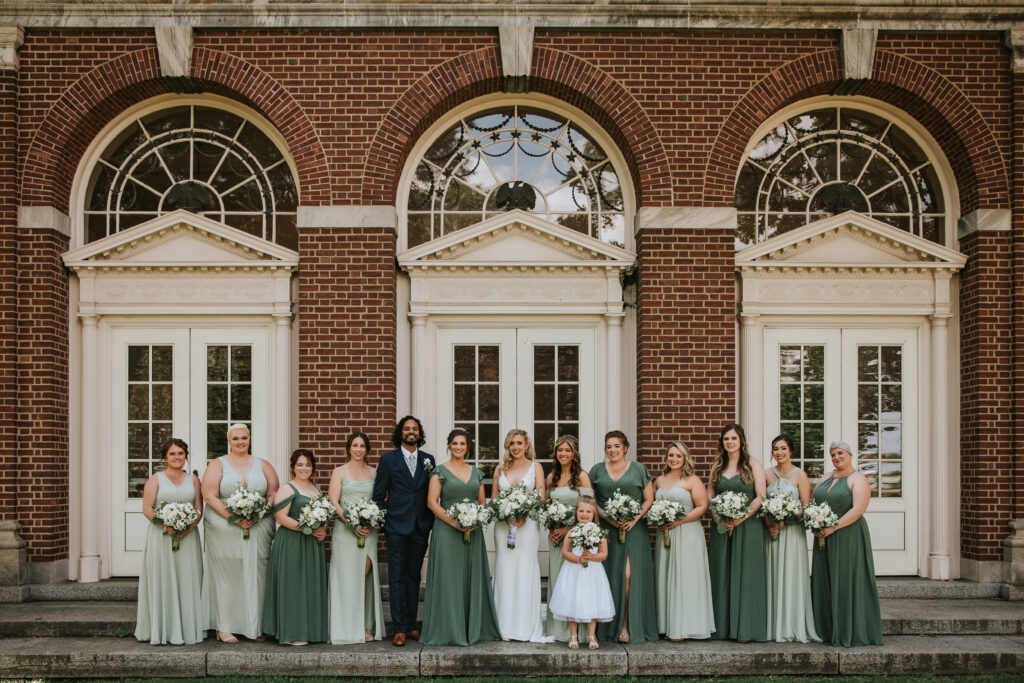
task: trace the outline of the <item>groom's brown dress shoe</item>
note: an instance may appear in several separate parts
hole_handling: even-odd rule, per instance
[[[393,638],[393,642],[394,646],[404,646],[406,641],[406,634],[402,633],[395,633]]]
[[[406,634],[408,639],[418,641],[420,637],[420,630],[414,629]]]

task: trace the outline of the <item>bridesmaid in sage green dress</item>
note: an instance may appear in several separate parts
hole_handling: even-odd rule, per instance
[[[826,539],[824,549],[815,541],[812,562],[812,593],[815,624],[818,632],[824,640],[838,646],[882,645],[882,626],[869,529],[863,517],[870,499],[870,486],[864,475],[854,467],[851,448],[845,442],[835,441],[828,448],[835,470],[816,486],[813,494],[815,503],[827,502],[839,519],[837,526],[814,532],[817,537]]]
[[[703,483],[695,473],[695,461],[683,442],[674,442],[668,447],[665,472],[655,480],[655,500],[666,499],[680,503],[686,512],[685,517],[659,529],[655,542],[655,558],[658,631],[670,640],[708,639],[715,628],[707,550],[701,519],[708,507],[708,496]],[[667,529],[671,546],[666,549],[663,537]]]
[[[559,437],[554,444],[553,469],[547,477],[545,487],[549,501],[562,503],[574,510],[580,495],[593,496],[589,475],[582,470],[578,442],[575,436],[566,434]],[[548,553],[548,598],[549,602],[559,573],[564,561],[561,550],[562,542],[570,527],[550,530],[548,536],[551,546]],[[568,642],[570,634],[568,623],[555,619],[548,609],[545,628],[546,634],[561,642]]]
[[[797,521],[776,525],[770,517],[764,516],[771,540],[768,544],[767,579],[768,595],[768,638],[777,642],[821,642],[814,626],[805,528]],[[766,472],[767,495],[788,494],[805,506],[810,502],[810,483],[806,473],[791,462],[794,449],[792,440],[787,435],[779,435],[772,442],[772,455],[777,465]]]
[[[748,502],[748,513],[738,520],[717,520],[710,533],[709,560],[716,631],[711,636],[717,639],[733,639],[742,642],[767,640],[767,602],[766,563],[768,534],[760,520],[751,520],[760,508],[762,499],[766,492],[765,476],[761,463],[750,457],[744,432],[740,425],[731,424],[722,429],[718,443],[718,455],[712,467],[708,489],[711,499],[727,490],[746,495]],[[721,526],[726,529],[720,532],[716,526]]]
[[[485,504],[482,471],[464,461],[469,447],[468,432],[456,427],[447,437],[449,461],[436,467],[431,473],[427,503],[435,518],[430,539],[422,629],[420,643],[426,645],[473,645],[479,641],[501,639],[493,596],[483,529],[462,529],[446,511],[453,505],[467,499]],[[469,539],[468,544],[464,539],[467,532]]]
[[[217,639],[226,643],[238,643],[235,632],[251,639],[262,639],[262,620],[267,564],[276,527],[273,516],[269,514],[256,522],[245,520],[235,523],[228,521],[231,516],[224,503],[240,485],[260,493],[269,501],[273,501],[278,489],[278,478],[271,465],[266,461],[249,454],[250,432],[244,424],[233,424],[228,429],[229,453],[209,463],[202,480],[202,492],[206,507],[204,518],[206,562],[203,585],[203,600],[209,611],[209,628],[217,629]],[[243,529],[249,529],[249,539],[243,537]]]
[[[363,528],[351,530],[345,523],[344,506],[366,499],[371,499],[376,469],[368,465],[369,439],[364,433],[356,432],[348,437],[346,448],[349,461],[333,470],[327,494],[337,513],[332,538],[332,555],[329,570],[330,624],[330,643],[335,644],[348,644],[380,640],[385,636],[384,622],[377,562],[377,529]]]
[[[143,513],[152,523],[147,529],[138,588],[136,639],[154,644],[195,644],[205,639],[207,618],[202,608],[201,592],[203,568],[199,535],[193,532],[199,520],[178,535],[179,550],[173,550],[173,539],[155,518],[154,506],[159,503],[177,503],[192,504],[201,515],[201,499],[199,478],[187,472],[188,445],[180,439],[172,438],[162,445],[160,451],[167,466],[164,471],[153,474],[147,482],[143,491]]]
[[[616,607],[615,621],[599,624],[597,633],[600,640],[637,643],[658,640],[654,569],[648,527],[643,518],[653,502],[654,492],[650,474],[642,464],[625,460],[629,442],[623,432],[615,430],[605,435],[605,462],[595,465],[589,473],[598,504],[602,527],[609,531],[607,560],[602,563],[607,574]],[[604,506],[617,490],[641,502],[641,511],[635,519],[623,522],[613,522],[604,517]],[[619,528],[627,531],[625,543],[620,543],[618,539]],[[626,580],[627,567],[631,578]]]
[[[263,624],[266,633],[277,638],[281,645],[305,645],[311,642],[325,642],[329,636],[327,572],[324,544],[327,531],[326,524],[318,527],[309,534],[304,533],[298,522],[302,508],[311,500],[323,495],[311,480],[316,464],[314,454],[306,449],[296,449],[289,460],[293,477],[286,487],[281,487],[275,499],[274,512],[280,527],[275,538],[268,569],[266,601],[264,605]]]

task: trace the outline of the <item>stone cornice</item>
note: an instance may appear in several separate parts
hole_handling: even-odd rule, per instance
[[[560,2],[518,1],[498,3],[475,0],[449,0],[445,2],[277,2],[269,4],[264,0],[239,0],[235,2],[48,2],[44,0],[6,0],[0,10],[0,22],[43,28],[137,28],[150,30],[156,20],[173,20],[199,28],[261,27],[265,28],[470,27],[532,24],[537,27],[680,29],[836,29],[849,28],[895,30],[1008,30],[1024,24],[1024,6],[1017,0],[933,0],[925,4],[917,0],[840,0],[810,4],[803,0],[687,0],[636,3],[619,0],[598,4],[588,0],[571,0]]]

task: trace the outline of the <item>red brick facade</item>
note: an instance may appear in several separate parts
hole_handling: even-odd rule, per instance
[[[977,209],[1013,209],[1015,231],[969,235],[958,246],[970,259],[961,279],[961,454],[964,557],[997,560],[1007,520],[1024,515],[1019,499],[1024,463],[1012,453],[1024,433],[1024,388],[1024,146],[1024,80],[1011,78],[1009,53],[999,32],[918,34],[881,31],[871,81],[843,83],[837,31],[672,31],[536,29],[530,88],[576,107],[598,122],[619,147],[633,176],[638,207],[732,206],[735,175],[752,134],[773,112],[809,97],[852,93],[894,105],[921,123],[944,149],[958,185],[961,216]],[[83,155],[103,127],[129,107],[172,90],[160,76],[155,39],[150,31],[29,29],[21,49],[17,80],[0,76],[0,316],[0,508],[24,523],[32,560],[62,559],[68,553],[68,276],[58,260],[68,241],[49,231],[14,233],[17,205],[70,211],[73,180]],[[397,186],[408,155],[425,130],[454,107],[479,96],[500,92],[502,72],[497,30],[224,30],[196,29],[192,64],[192,85],[251,107],[277,127],[296,163],[302,205],[396,205]],[[727,230],[653,230],[639,234],[637,448],[644,459],[658,460],[665,441],[681,437],[691,443],[704,469],[711,458],[719,426],[736,416],[737,351],[733,235]],[[389,229],[338,228],[300,229],[300,273],[298,284],[299,443],[330,455],[322,466],[334,465],[351,424],[366,428],[377,452],[390,435],[396,403],[396,235]],[[13,503],[12,464],[29,473],[30,493],[18,482],[18,504]]]

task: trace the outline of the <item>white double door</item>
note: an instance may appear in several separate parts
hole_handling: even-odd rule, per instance
[[[504,455],[504,437],[510,429],[519,428],[529,432],[539,462],[551,462],[553,440],[564,433],[578,437],[583,468],[587,469],[601,457],[596,451],[597,368],[595,356],[595,331],[594,327],[564,328],[440,328],[436,335],[435,448],[441,462],[445,461],[444,437],[454,425],[467,429],[473,442],[467,458],[484,471],[490,496],[490,478]],[[542,538],[539,552],[542,570],[546,575],[548,543]],[[493,560],[493,535],[488,528],[487,544]]]
[[[918,574],[919,472],[922,424],[919,412],[919,334],[916,328],[864,328],[812,329],[766,329],[764,340],[764,442],[760,448],[766,468],[771,465],[770,440],[777,434],[788,434],[796,444],[794,463],[804,468],[813,479],[834,469],[827,451],[829,442],[843,439],[857,452],[856,465],[871,485],[871,498],[866,516],[871,535],[877,575],[914,575]]]
[[[159,446],[170,437],[182,438],[189,444],[189,469],[203,473],[208,460],[226,453],[226,428],[234,422],[248,425],[252,433],[252,453],[266,457],[268,450],[268,330],[264,328],[115,328],[111,334],[110,425],[111,459],[111,575],[118,576],[138,575],[149,522],[142,513],[142,489],[149,476],[163,467]]]

